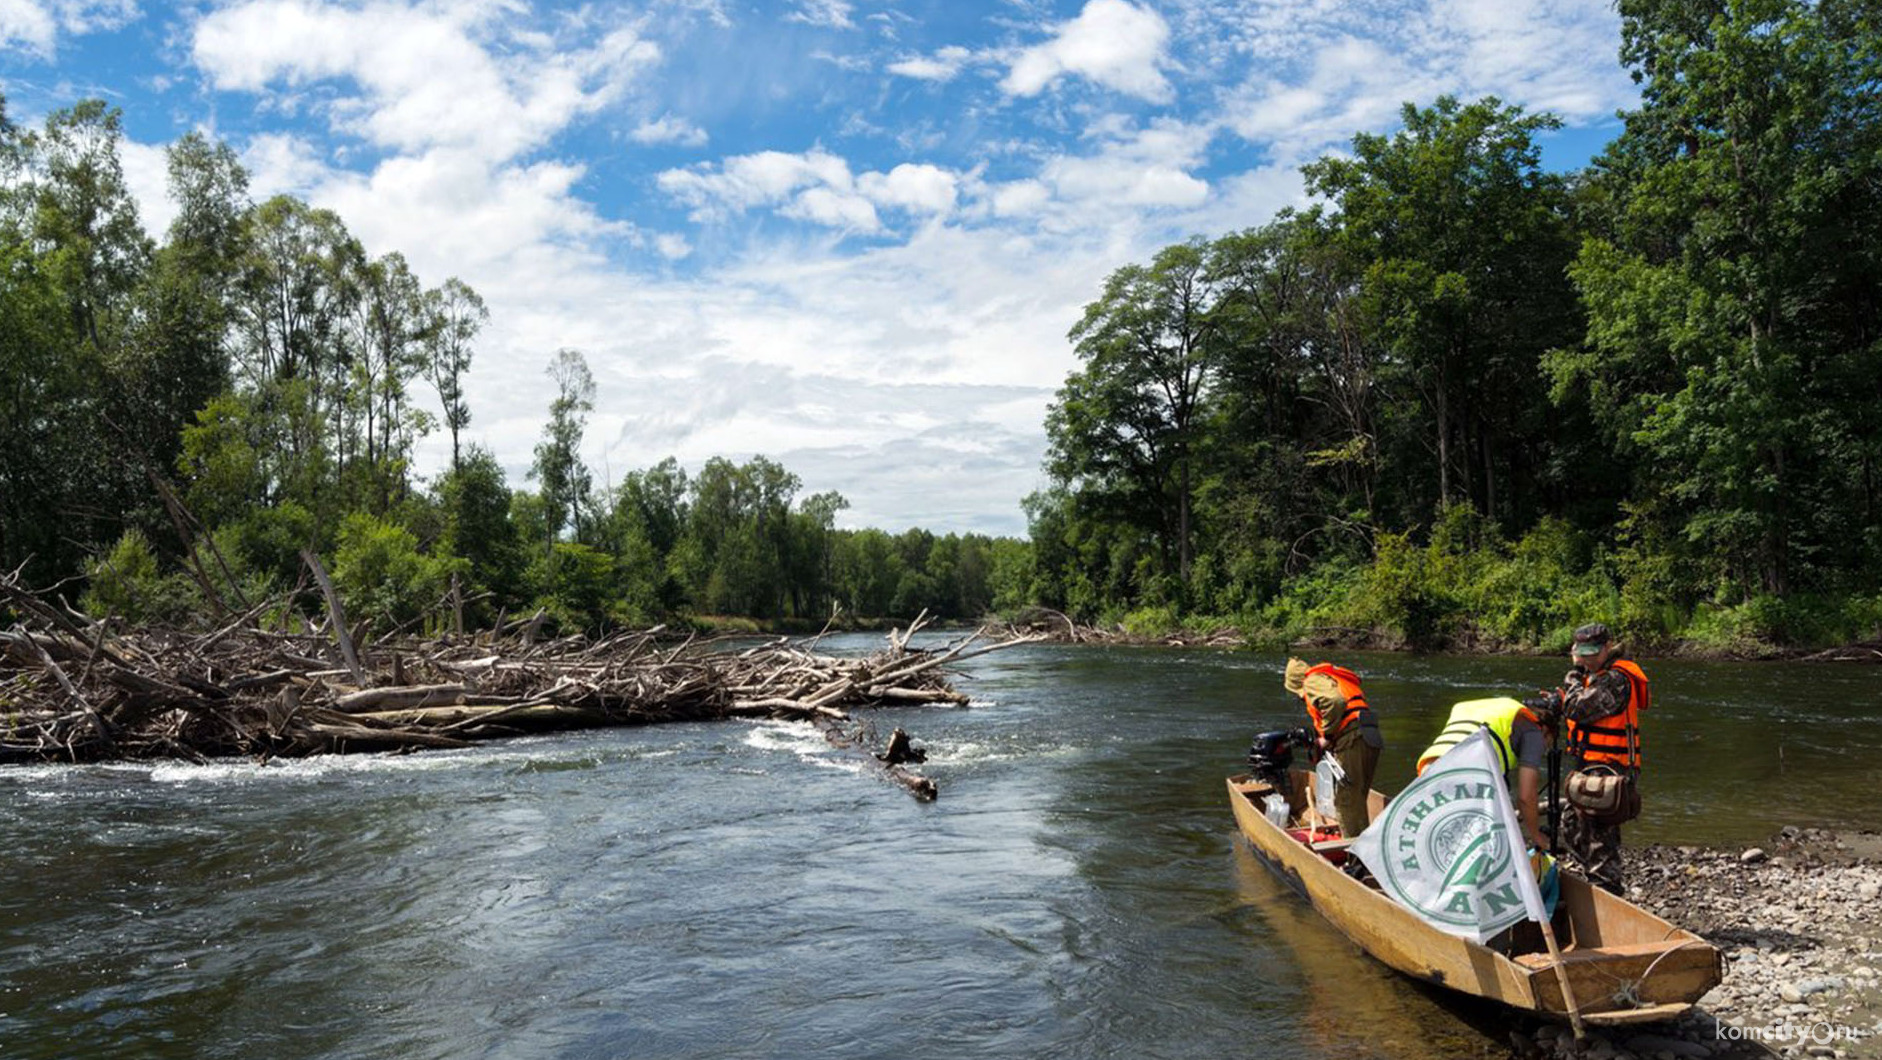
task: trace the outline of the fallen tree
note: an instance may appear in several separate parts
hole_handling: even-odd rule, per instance
[[[890,635],[887,649],[858,659],[817,654],[814,645],[781,638],[738,650],[723,640],[669,639],[661,627],[593,640],[579,635],[537,642],[534,622],[471,636],[392,637],[357,645],[336,598],[328,591],[329,614],[324,624],[294,632],[260,626],[264,604],[208,632],[121,628],[19,586],[17,575],[0,574],[0,604],[20,618],[0,634],[0,762],[80,762],[158,758],[271,757],[451,747],[528,733],[729,718],[795,719],[815,723],[836,746],[857,748],[888,776],[922,798],[934,797],[933,783],[863,748],[871,735],[849,712],[890,705],[963,704],[969,698],[948,683],[948,665],[1035,638],[986,639],[984,629],[933,651],[908,644],[922,620]]]

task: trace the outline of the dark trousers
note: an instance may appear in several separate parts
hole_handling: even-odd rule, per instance
[[[1334,802],[1343,837],[1357,836],[1370,822],[1368,796],[1381,751],[1360,737],[1356,730],[1343,734],[1328,751],[1344,771],[1346,777],[1335,789]]]

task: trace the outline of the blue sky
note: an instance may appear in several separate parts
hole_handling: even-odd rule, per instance
[[[681,0],[563,5],[504,0],[211,0],[166,6],[127,0],[0,0],[0,88],[18,122],[93,94],[124,109],[127,171],[152,232],[167,224],[162,145],[195,128],[233,143],[249,167],[257,197],[287,191],[336,210],[373,253],[403,252],[429,285],[457,275],[485,295],[493,314],[469,382],[470,439],[492,447],[520,484],[552,393],[544,368],[558,347],[584,351],[599,385],[586,456],[603,479],[676,455],[687,465],[764,453],[800,474],[806,493],[837,489],[852,502],[843,524],[1022,533],[1021,497],[1042,485],[1043,412],[1076,359],[1064,337],[1107,273],[1172,241],[1256,225],[1303,198],[1297,166],[1346,144],[1354,132],[1392,130],[1400,102],[1494,94],[1569,123],[1543,146],[1550,166],[1578,167],[1611,136],[1635,92],[1617,61],[1618,19],[1607,0],[956,0]],[[449,444],[439,435],[422,443],[421,466],[436,469]]]

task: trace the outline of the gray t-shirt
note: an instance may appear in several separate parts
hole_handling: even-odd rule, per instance
[[[1518,767],[1525,766],[1542,770],[1547,747],[1547,739],[1539,725],[1526,717],[1518,716],[1513,723],[1511,731],[1512,750]]]

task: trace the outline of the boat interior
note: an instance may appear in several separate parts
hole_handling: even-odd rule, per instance
[[[1560,894],[1552,919],[1558,945],[1568,960],[1579,952],[1585,958],[1658,953],[1681,946],[1692,937],[1660,919],[1614,897],[1564,869],[1560,874]],[[1335,866],[1346,870],[1352,838],[1343,833],[1335,816],[1319,814],[1309,796],[1312,774],[1293,770],[1291,790],[1286,793],[1289,822],[1286,833]],[[1484,945],[1524,964],[1537,965],[1549,961],[1540,925],[1525,919],[1509,931],[1487,941]],[[1244,792],[1262,810],[1276,792],[1267,784],[1255,780]],[[1375,790],[1369,794],[1372,816],[1380,815],[1389,799]],[[1374,891],[1381,889],[1377,881],[1364,871],[1347,874]]]

